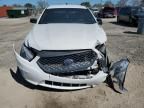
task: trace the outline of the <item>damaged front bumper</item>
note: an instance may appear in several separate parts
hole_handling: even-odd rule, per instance
[[[25,80],[35,85],[40,85],[46,87],[57,89],[69,90],[73,90],[87,88],[105,81],[108,74],[103,72],[104,71],[97,71],[99,72],[95,75],[89,74],[87,78],[79,77],[76,76],[72,77],[66,77],[58,76],[50,74],[49,74],[45,72],[38,66],[37,61],[38,61],[40,57],[38,56],[37,56],[31,61],[26,60],[19,55],[14,48],[14,52],[15,54],[18,67],[20,70]]]
[[[108,76],[110,76],[116,78],[118,82],[120,90],[123,91],[125,90],[124,85],[125,78],[129,62],[129,60],[127,59],[123,59],[117,62],[115,62],[111,67],[110,65],[106,63],[106,57],[105,59],[103,58],[101,53],[97,50],[94,50],[97,54],[98,59],[95,61],[91,67],[87,68],[87,73],[83,74],[74,74],[76,73],[72,70],[71,74],[65,75],[61,70],[60,74],[55,74],[58,72],[53,72],[57,70],[60,71],[61,69],[56,67],[52,68],[51,67],[45,68],[45,67],[42,69],[38,63],[39,59],[40,61],[40,56],[36,56],[32,61],[29,61],[20,56],[15,50],[16,49],[13,49],[15,54],[18,67],[20,70],[24,79],[30,83],[35,84],[33,85],[38,85],[55,89],[70,90],[82,89],[84,88],[93,87],[93,86],[98,84],[104,82]],[[49,73],[44,70],[44,69],[51,69],[48,71],[52,71]],[[69,61],[65,61],[67,62],[65,65],[71,65],[71,61],[70,64],[69,63]],[[65,70],[63,71],[67,71],[67,69],[63,68]],[[99,64],[97,68],[96,64]],[[73,68],[77,69],[75,66]],[[80,66],[75,65],[78,67]],[[84,73],[84,71],[81,72]],[[70,69],[72,68],[67,68]],[[80,69],[79,71],[81,71]],[[67,72],[63,72],[65,73]]]

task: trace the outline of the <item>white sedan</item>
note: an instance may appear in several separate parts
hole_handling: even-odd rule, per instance
[[[108,76],[111,75],[119,80],[120,89],[124,90],[123,84],[124,82],[127,67],[129,62],[126,58],[116,63],[112,67],[110,65],[106,51],[105,42],[108,40],[105,33],[101,26],[98,26],[103,23],[100,19],[98,22],[96,18],[88,8],[82,6],[76,5],[56,5],[54,6],[50,6],[44,10],[42,14],[38,20],[33,18],[29,22],[36,23],[33,28],[27,36],[21,48],[20,55],[14,50],[16,57],[18,68],[22,74],[25,80],[35,85],[40,85],[42,86],[56,89],[69,90],[83,89],[84,88],[91,87],[105,81]],[[121,69],[124,67],[124,70]]]

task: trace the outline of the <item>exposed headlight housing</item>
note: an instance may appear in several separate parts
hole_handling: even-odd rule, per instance
[[[20,56],[29,61],[31,61],[35,56],[35,55],[31,48],[28,48],[24,43],[21,48],[20,55]]]
[[[98,44],[95,48],[101,52],[101,53],[105,55],[106,53],[106,46],[103,44],[99,45]]]

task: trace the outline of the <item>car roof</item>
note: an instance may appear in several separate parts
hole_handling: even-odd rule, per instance
[[[51,9],[62,8],[71,8],[84,9],[88,9],[84,6],[78,5],[51,5],[47,7],[47,9]]]

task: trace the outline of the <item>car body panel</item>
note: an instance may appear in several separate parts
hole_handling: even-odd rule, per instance
[[[120,9],[118,16],[118,20],[121,21],[127,22],[130,23],[134,23],[132,24],[136,25],[138,24],[138,20],[140,16],[139,14],[144,13],[142,11],[138,11],[143,7],[124,7]]]
[[[33,49],[40,52],[41,51],[47,51],[51,50],[56,51],[64,50],[62,51],[77,50],[84,50],[89,49],[93,51],[97,56],[97,58],[95,58],[95,62],[87,69],[83,71],[89,71],[89,73],[84,75],[87,77],[85,79],[81,78],[74,78],[75,75],[69,77],[65,76],[63,77],[44,72],[39,66],[36,62],[41,58],[40,55],[35,55],[33,59],[31,60],[27,60],[16,52],[14,48],[14,52],[16,57],[17,65],[21,72],[25,80],[35,85],[39,85],[56,89],[60,89],[71,90],[80,89],[90,87],[94,85],[96,85],[105,81],[108,75],[109,74],[100,69],[97,72],[96,69],[98,64],[98,60],[104,58],[104,55],[97,48],[96,50],[96,46],[100,45],[104,45],[107,40],[106,34],[105,33],[103,29],[99,26],[97,22],[92,24],[66,23],[40,24],[38,23],[42,15],[41,15],[31,31],[27,36],[23,44],[23,45],[27,50],[27,52],[32,49]],[[80,6],[74,6],[70,5],[66,6],[60,5],[62,6],[51,6],[46,9],[65,8],[72,8],[83,9],[87,9],[86,7]],[[68,86],[63,86],[64,83],[74,85],[72,84],[82,85],[84,86]],[[53,82],[62,83],[62,85],[58,86],[53,84],[55,83]],[[95,73],[93,74],[90,73],[91,70],[95,70]],[[47,84],[46,81],[49,81],[53,83],[51,84]],[[95,20],[97,20],[96,19],[92,13],[91,14]],[[84,58],[85,62],[88,59]],[[63,62],[65,61],[62,61],[62,65],[64,65]],[[71,60],[68,57],[67,60]],[[28,54],[30,54],[33,52],[31,51],[32,52]],[[45,64],[48,65],[50,64]],[[58,64],[53,64],[56,65]]]
[[[104,7],[104,9],[102,9],[100,14],[101,14],[102,17],[106,17],[110,18],[115,17],[117,16],[117,12],[116,8],[112,7]]]
[[[35,85],[41,85],[46,87],[50,87],[56,89],[63,89],[68,90],[81,89],[85,88],[90,87],[93,85],[96,85],[105,81],[108,74],[103,72],[104,71],[99,71],[96,75],[89,79],[75,79],[63,77],[53,76],[55,75],[48,74],[42,71],[39,67],[36,62],[37,61],[39,57],[37,57],[32,61],[30,62],[21,57],[15,50],[16,49],[13,49],[16,57],[17,64],[25,80]],[[53,81],[65,83],[82,84],[84,83],[88,85],[87,86],[81,87],[73,87],[57,86],[45,84],[44,82],[48,80],[49,81]]]
[[[82,49],[89,49],[94,47],[99,44],[105,43],[107,39],[106,35],[102,28],[98,26],[97,22],[96,24],[41,24],[35,25],[35,27],[33,29],[29,34],[26,40],[26,42],[28,42],[30,47],[32,47],[38,50],[65,50]]]

